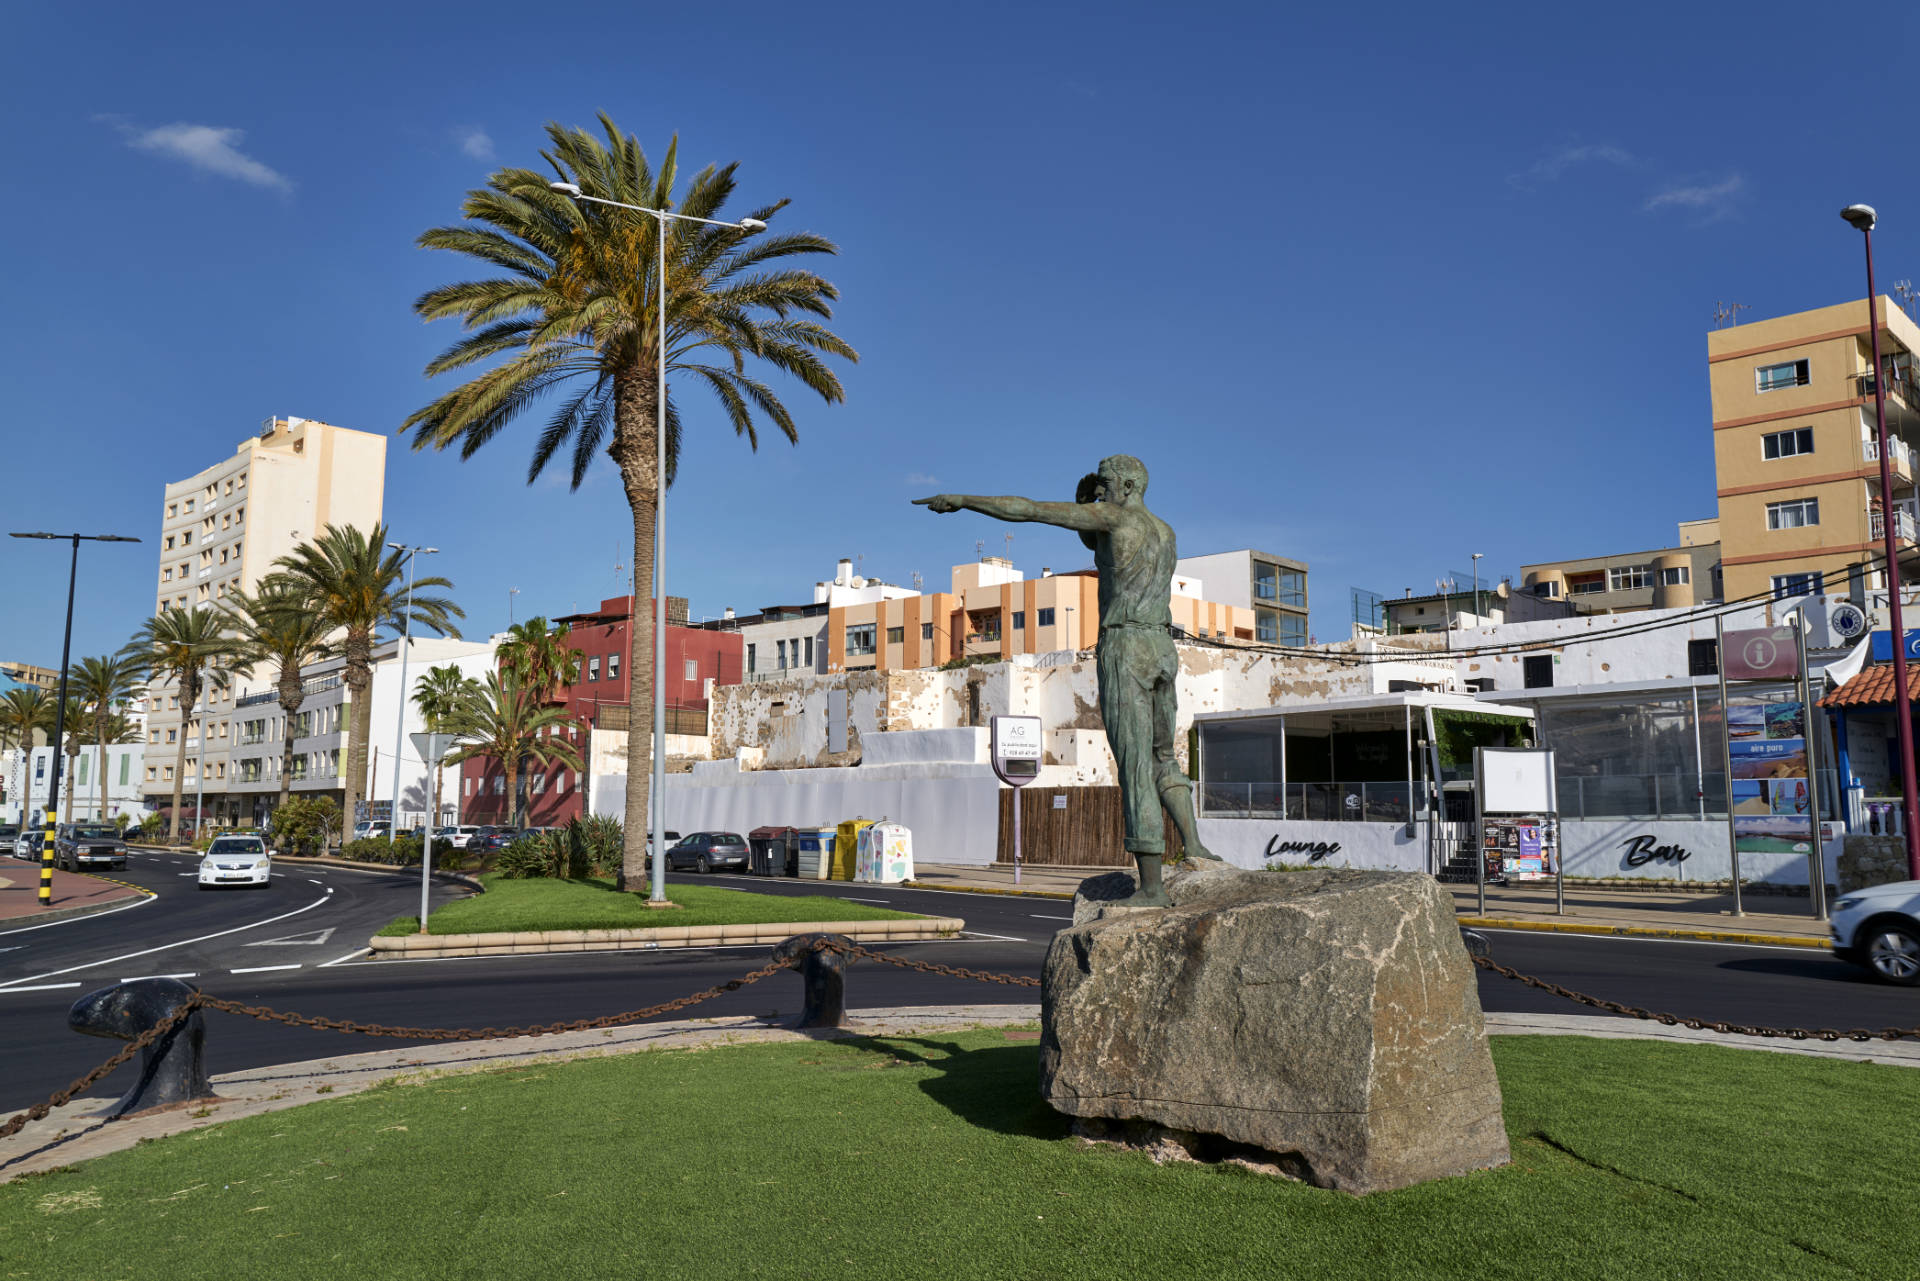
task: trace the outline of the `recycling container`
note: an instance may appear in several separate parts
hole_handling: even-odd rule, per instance
[[[798,830],[789,826],[764,826],[747,833],[750,852],[749,869],[753,875],[781,877],[791,875],[789,868],[795,848],[794,841]]]
[[[858,834],[862,829],[872,826],[873,821],[857,818],[841,822],[838,826],[833,851],[830,879],[849,881],[854,879],[858,858]]]
[[[800,879],[825,880],[830,878],[835,844],[837,840],[837,828],[816,826],[798,829],[791,839],[796,851],[796,876]]]
[[[913,880],[913,868],[910,830],[901,824],[882,820],[860,831],[857,837],[857,855],[856,880],[867,883],[895,884]]]

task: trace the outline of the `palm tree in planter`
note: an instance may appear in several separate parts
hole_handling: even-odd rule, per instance
[[[357,806],[366,779],[371,707],[372,653],[382,628],[404,631],[408,611],[409,587],[404,553],[387,547],[388,528],[378,524],[369,532],[329,525],[319,537],[276,561],[276,567],[293,588],[303,593],[328,627],[334,651],[345,658],[343,678],[350,695],[349,752],[343,777],[342,825],[357,823]],[[415,578],[411,592],[411,622],[447,636],[460,636],[452,620],[465,615],[450,598],[421,593],[453,587],[443,576]]]
[[[735,433],[757,449],[759,417],[795,443],[795,420],[771,387],[750,372],[750,359],[792,377],[830,404],[844,399],[841,383],[823,357],[858,358],[853,348],[823,325],[839,292],[828,280],[782,260],[838,251],[815,233],[751,234],[785,208],[786,200],[757,208],[737,225],[668,221],[663,263],[654,219],[646,214],[573,200],[548,187],[555,176],[578,186],[582,194],[715,221],[735,188],[735,165],[703,169],[686,184],[676,204],[677,138],[655,169],[637,142],[603,114],[599,134],[548,124],[547,172],[503,167],[463,201],[464,223],[423,232],[421,246],[467,254],[505,274],[436,288],[414,304],[424,320],[458,316],[470,332],[427,366],[431,376],[486,362],[488,368],[415,413],[402,426],[416,449],[458,446],[468,458],[542,396],[565,386],[562,402],[540,431],[529,470],[529,483],[565,448],[575,490],[603,446],[620,473],[633,520],[636,607],[630,634],[629,722],[635,735],[627,784],[623,887],[636,888],[644,880],[651,747],[640,751],[641,730],[653,716],[653,580],[657,441],[664,430],[668,480],[678,465],[681,416],[674,400],[660,404],[659,324],[665,316],[666,371],[711,390]]]
[[[331,625],[300,586],[279,576],[268,576],[253,594],[237,594],[225,606],[234,630],[235,648],[231,670],[251,677],[259,667],[270,667],[275,675],[275,689],[283,727],[282,755],[276,808],[287,801],[293,779],[294,743],[298,735],[296,721],[305,699],[305,666],[332,655],[327,641]]]
[[[427,734],[451,733],[451,726],[462,700],[470,689],[478,690],[479,682],[468,676],[454,665],[449,664],[429,669],[416,686],[413,700],[422,716]],[[442,774],[446,761],[435,770],[433,781],[433,823],[440,823],[441,807]]]
[[[29,770],[36,732],[50,732],[53,725],[53,697],[38,687],[24,687],[6,691],[0,698],[0,746],[19,750],[20,755],[15,758],[15,772],[12,780],[13,792],[21,807],[20,820],[23,827],[28,823]]]
[[[552,702],[557,689],[575,684],[579,678],[583,660],[581,652],[569,644],[570,629],[566,626],[550,627],[545,617],[537,617],[509,628],[508,638],[499,645],[497,653],[500,666],[515,673],[524,687],[541,703]],[[515,807],[526,809],[525,797],[516,796]],[[524,767],[520,772],[524,781]]]
[[[189,610],[171,606],[147,620],[122,652],[154,681],[176,683],[182,719],[177,748],[168,837],[169,844],[177,843],[187,743],[195,710],[205,689],[227,686],[226,665],[235,650],[225,614],[203,606]]]
[[[523,826],[525,818],[517,787],[522,761],[544,766],[556,764],[579,771],[581,767],[578,753],[562,731],[569,722],[564,708],[541,699],[523,684],[513,671],[490,672],[483,682],[475,682],[460,696],[447,729],[458,737],[446,763],[457,764],[473,758],[490,757],[501,762],[506,774],[506,792],[512,806],[511,825]]]
[[[82,658],[70,674],[70,687],[83,708],[86,725],[92,730],[96,754],[96,819],[105,822],[107,817],[106,746],[129,740],[112,734],[121,709],[139,694],[144,685],[140,664],[123,652],[117,655]]]

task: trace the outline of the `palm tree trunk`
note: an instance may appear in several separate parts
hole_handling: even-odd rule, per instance
[[[181,685],[182,721],[179,734],[168,838],[168,845],[178,844],[185,759],[188,729],[191,724],[191,706],[186,697],[187,689],[184,681]]]
[[[517,754],[510,754],[505,764],[508,802],[509,826],[518,829],[522,824],[517,788],[519,772]]]
[[[289,692],[289,684],[283,669],[278,690],[278,702],[283,714],[283,749],[277,806],[286,804],[290,796],[293,744],[296,738],[295,719],[304,701],[304,674],[296,672]]]
[[[103,716],[96,718],[96,764],[98,776],[96,780],[96,821],[105,822],[107,817],[105,806],[106,778],[106,718]]]
[[[649,371],[635,371],[615,382],[616,428],[610,452],[621,472],[633,520],[633,593],[630,626],[627,775],[623,854],[619,889],[638,893],[647,890],[647,850],[651,821],[649,812],[652,760],[654,614],[652,606],[654,587],[655,521],[658,498],[656,448],[656,389]]]
[[[67,750],[67,775],[65,793],[65,817],[63,822],[72,823],[74,793],[76,789],[74,785],[76,771],[75,766],[80,753],[76,748],[83,750],[76,733]]]
[[[342,824],[344,837],[359,821],[354,810],[364,790],[370,729],[371,646],[367,640],[350,638],[344,675],[351,697],[348,758],[342,779],[343,795]]]

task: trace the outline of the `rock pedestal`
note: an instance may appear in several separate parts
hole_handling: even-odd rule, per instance
[[[1121,872],[1084,881],[1074,903],[1074,925],[1055,935],[1043,973],[1042,1093],[1053,1108],[1082,1120],[1082,1133],[1176,1144],[1193,1154],[1251,1158],[1324,1187],[1362,1194],[1503,1164],[1509,1160],[1501,1097],[1487,1045],[1474,974],[1449,901],[1431,877],[1410,873],[1333,870],[1278,872],[1206,867],[1167,875],[1171,908],[1128,909],[1113,905],[1134,891],[1133,876]]]

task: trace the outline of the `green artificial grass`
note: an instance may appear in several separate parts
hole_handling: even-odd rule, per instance
[[[449,934],[862,920],[919,919],[918,914],[896,911],[825,895],[783,896],[684,884],[669,885],[668,896],[677,906],[671,909],[648,908],[644,895],[621,893],[610,879],[560,880],[547,878],[511,879],[488,873],[481,878],[487,892],[451,903],[429,913],[428,933]],[[417,933],[418,916],[399,917],[380,931],[384,937]]]
[[[607,1278],[1090,1278],[1611,1278],[1911,1277],[1920,1248],[1920,1071],[1728,1049],[1555,1037],[1493,1037],[1515,1160],[1506,1167],[1361,1199],[1220,1166],[1154,1165],[1143,1156],[1081,1145],[1036,1095],[1036,1044],[986,1032],[661,1052],[434,1079],[216,1126],[0,1187],[0,1276],[11,1278]]]

